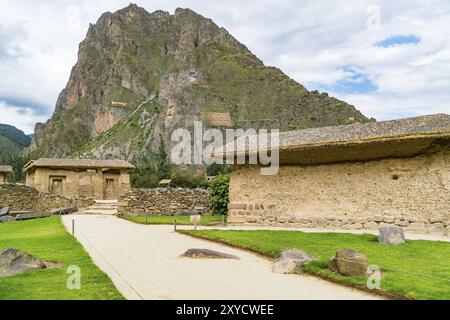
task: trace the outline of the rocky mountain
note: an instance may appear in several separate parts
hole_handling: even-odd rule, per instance
[[[310,127],[342,124],[354,121],[365,122],[369,120],[352,106],[329,96],[325,93],[311,92],[276,68],[267,66],[224,29],[219,27],[212,21],[188,9],[177,9],[173,15],[162,11],[150,13],[132,3],[127,7],[114,13],[104,13],[95,25],[90,25],[86,38],[80,45],[77,64],[73,67],[67,86],[60,94],[52,117],[46,124],[37,124],[29,151],[37,156],[58,157],[74,156],[88,158],[119,158],[131,160],[143,155],[160,153],[163,147],[168,155],[171,147],[170,136],[175,128],[191,128],[194,121],[207,118],[205,125],[215,127],[214,121],[209,121],[211,113],[226,113],[230,115],[234,127],[249,128],[279,128],[283,131]]]
[[[0,158],[7,157],[13,154],[17,154],[18,153],[29,146],[32,139],[22,131],[13,126],[4,124],[0,124]]]

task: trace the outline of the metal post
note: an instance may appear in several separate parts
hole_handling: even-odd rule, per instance
[[[194,230],[197,230],[197,225],[198,219],[196,216],[194,224]]]
[[[177,230],[177,221],[175,217],[174,222],[174,232],[178,231]]]
[[[225,215],[222,215],[222,226],[225,226]]]
[[[72,235],[75,235],[75,221],[73,218],[72,223]]]
[[[146,212],[145,217],[145,225],[149,224],[148,223],[148,215]]]

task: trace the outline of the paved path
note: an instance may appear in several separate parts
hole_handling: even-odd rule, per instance
[[[62,218],[67,230],[71,230],[71,222],[75,219],[75,235],[87,250],[97,265],[111,277],[116,286],[126,298],[131,299],[236,299],[240,300],[253,299],[375,299],[378,298],[360,291],[340,286],[309,276],[275,274],[271,272],[271,261],[245,251],[175,233],[172,226],[147,226],[133,223],[111,216],[79,215],[69,215]],[[217,250],[238,256],[241,260],[198,260],[178,257],[190,248],[203,248]]]

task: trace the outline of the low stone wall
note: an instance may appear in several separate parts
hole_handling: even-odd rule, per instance
[[[377,230],[383,227],[390,226],[399,226],[410,232],[419,233],[450,236],[450,216],[445,215],[440,218],[420,219],[413,217],[377,216],[360,218],[344,217],[309,217],[287,216],[278,211],[275,204],[235,203],[229,203],[229,210],[228,223],[239,225],[257,225],[283,227],[314,228],[329,229],[357,230],[358,229]]]
[[[0,207],[8,207],[12,211],[28,211],[44,213],[45,212],[49,212],[53,209],[65,207],[76,206],[80,208],[88,207],[94,203],[94,199],[82,198],[70,198],[59,196],[54,194],[38,192],[35,188],[29,186],[16,184],[0,184]]]
[[[118,198],[118,213],[124,215],[141,215],[145,214],[154,215],[174,215],[200,213],[201,214],[210,214],[211,198],[208,190],[200,189],[162,188],[157,188],[153,189],[135,189]]]

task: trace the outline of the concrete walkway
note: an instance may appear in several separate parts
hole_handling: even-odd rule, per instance
[[[341,286],[309,276],[275,274],[271,272],[271,261],[245,251],[175,233],[172,226],[147,226],[133,223],[111,216],[81,215],[62,216],[63,223],[70,233],[72,221],[75,220],[75,235],[89,253],[97,265],[110,276],[116,286],[127,299],[211,299],[218,300],[236,299],[240,300],[253,299],[378,299],[378,297],[356,290]],[[178,257],[190,248],[203,248],[221,251],[238,256],[241,260],[198,260]]]

